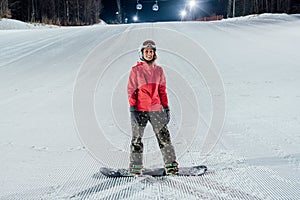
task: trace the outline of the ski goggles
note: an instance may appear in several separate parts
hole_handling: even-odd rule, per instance
[[[155,50],[156,50],[156,46],[154,42],[150,40],[148,40],[144,42],[142,46],[142,49],[147,48],[151,48]]]

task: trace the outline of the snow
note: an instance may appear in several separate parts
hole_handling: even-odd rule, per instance
[[[3,18],[1,19],[0,20],[0,30],[15,30],[32,29],[40,29],[57,28],[60,27],[56,25],[52,25],[37,23],[26,23],[18,20]],[[94,25],[106,25],[106,22],[103,20],[102,20],[97,24]]]
[[[17,20],[11,19],[3,18],[1,19],[0,20],[0,30],[6,30],[29,29],[47,28],[54,28],[59,26],[52,25],[48,25],[36,23],[31,23],[33,24],[22,22]]]
[[[300,199],[300,194],[300,115],[300,93],[298,87],[300,83],[300,74],[298,50],[300,42],[300,24],[299,15],[274,14],[263,14],[211,22],[180,22],[52,28],[47,26],[40,28],[13,20],[1,19],[0,24],[0,170],[0,199],[221,199]],[[164,67],[167,78],[172,115],[170,128],[180,165],[185,166],[205,164],[209,169],[206,175],[201,177],[164,177],[160,178],[146,177],[111,179],[102,176],[98,171],[101,166],[126,167],[128,163],[128,152],[130,137],[129,115],[126,94],[126,84],[129,71],[138,58],[137,49],[142,41],[151,38],[158,42],[158,63]],[[151,127],[147,127],[145,134],[145,167],[155,167],[162,165],[161,157]]]

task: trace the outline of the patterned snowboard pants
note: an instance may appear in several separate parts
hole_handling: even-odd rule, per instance
[[[158,142],[163,158],[165,164],[173,163],[176,159],[175,151],[173,146],[171,142],[170,134],[166,122],[166,116],[165,112],[161,111],[162,112],[156,111],[158,112],[137,112],[140,117],[141,121],[140,123],[135,122],[132,115],[131,118],[132,134],[130,160],[130,168],[134,165],[143,165],[143,144],[142,139],[144,132],[146,126],[149,121],[152,126],[154,132]]]

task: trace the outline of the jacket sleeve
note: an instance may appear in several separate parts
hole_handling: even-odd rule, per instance
[[[137,100],[137,85],[136,74],[134,70],[132,69],[134,68],[132,68],[130,73],[127,87],[128,98],[130,107],[136,106]]]
[[[168,99],[166,89],[166,78],[162,69],[161,67],[161,77],[158,90],[160,97],[162,105],[164,108],[168,107]]]

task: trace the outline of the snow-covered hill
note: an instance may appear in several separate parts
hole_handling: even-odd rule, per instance
[[[16,30],[31,29],[35,29],[52,28],[57,28],[60,26],[52,25],[37,23],[26,23],[18,20],[3,18],[1,19],[0,20],[0,30]],[[95,24],[98,25],[104,25],[107,23],[102,20],[101,21],[99,24]]]
[[[159,199],[300,199],[300,118],[299,114],[300,102],[300,74],[298,50],[300,42],[300,24],[299,15],[271,14],[264,14],[212,22],[179,22],[33,29],[13,30],[0,21],[0,147],[0,199]],[[141,42],[149,38],[157,41],[158,51],[158,64],[164,67],[166,74],[172,114],[170,127],[180,166],[204,164],[209,168],[207,175],[200,177],[166,177],[160,178],[144,177],[117,179],[109,179],[97,173],[101,166],[126,167],[128,163],[128,153],[130,137],[129,115],[126,94],[126,84],[129,71],[138,59],[137,49]],[[152,134],[151,127],[147,127],[145,134],[145,167],[161,167],[162,161],[155,139]]]
[[[54,28],[58,26],[52,25],[39,24],[37,23],[33,24],[22,22],[18,20],[3,18],[1,19],[0,20],[0,30],[8,30],[29,29],[33,29],[50,28]]]

